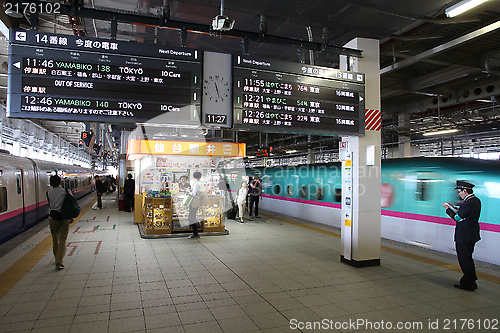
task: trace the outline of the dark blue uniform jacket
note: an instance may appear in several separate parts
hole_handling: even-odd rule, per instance
[[[454,213],[452,209],[448,208],[446,212],[450,217],[456,221],[455,236],[455,242],[461,242],[474,243],[480,240],[480,233],[479,220],[481,208],[481,203],[479,199],[472,194],[468,197],[465,200],[461,205],[457,213]]]

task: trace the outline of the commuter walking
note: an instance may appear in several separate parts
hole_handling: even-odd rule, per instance
[[[126,212],[130,212],[134,209],[135,193],[135,180],[133,179],[131,174],[128,174],[128,178],[124,183],[124,189],[125,207],[124,211]]]
[[[456,222],[455,237],[456,250],[459,263],[463,273],[459,283],[454,285],[457,288],[469,291],[474,291],[477,287],[477,279],[473,257],[475,243],[480,240],[480,231],[479,220],[481,209],[481,202],[473,193],[473,187],[476,185],[463,181],[456,181],[456,188],[460,197],[463,201],[458,209],[449,203],[443,202],[442,205],[446,209],[446,213]]]
[[[248,197],[249,195],[249,217],[252,217],[252,212],[254,204],[255,206],[255,216],[256,218],[260,218],[259,214],[259,202],[260,196],[262,192],[262,183],[258,176],[255,176],[251,182],[250,183]]]
[[[67,191],[61,187],[61,177],[54,175],[49,178],[49,183],[52,188],[46,194],[50,208],[49,219],[50,230],[53,242],[53,251],[56,269],[60,270],[64,268],[63,261],[66,251],[66,242],[69,230],[69,226],[72,220],[63,218],[61,211],[66,195],[72,195],[70,191]]]

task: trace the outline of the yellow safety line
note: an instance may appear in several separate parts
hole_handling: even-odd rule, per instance
[[[459,266],[423,256],[406,252],[401,250],[395,249],[385,246],[381,246],[381,250],[398,255],[440,267],[462,273],[462,272]],[[269,218],[281,221],[313,231],[339,238],[342,237],[338,233],[318,228],[312,226],[291,221],[286,219],[265,214],[261,214]],[[481,272],[475,272],[478,278],[489,281],[495,283],[500,284],[500,277],[485,273]]]
[[[49,235],[20,259],[1,274],[0,275],[0,298],[4,296],[40,259],[52,248],[52,236]],[[70,228],[83,216],[97,199],[96,198],[88,203],[82,210],[79,216],[70,224]]]

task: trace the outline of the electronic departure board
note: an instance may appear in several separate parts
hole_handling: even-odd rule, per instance
[[[46,33],[35,31],[10,31],[7,115],[11,117],[80,121],[123,123],[152,123],[178,125],[200,125],[202,54],[195,50],[130,42]]]
[[[233,71],[233,94],[234,109],[233,120],[235,129],[271,132],[304,133],[326,135],[351,134],[358,135],[364,134],[364,74],[344,71],[330,68],[272,60],[265,60],[244,56],[238,56],[234,58]]]

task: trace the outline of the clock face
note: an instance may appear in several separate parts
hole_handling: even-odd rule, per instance
[[[203,89],[205,97],[209,100],[213,102],[218,103],[226,101],[230,96],[230,87],[229,83],[226,79],[221,76],[217,75],[211,75],[204,79],[204,84]]]

